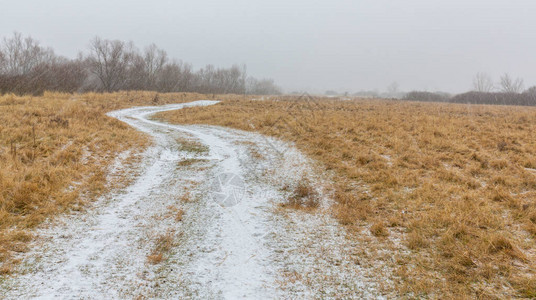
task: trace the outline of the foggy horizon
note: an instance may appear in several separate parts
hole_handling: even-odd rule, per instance
[[[535,62],[536,42],[532,29],[536,28],[536,22],[531,13],[536,7],[536,1],[433,1],[415,0],[398,3],[391,1],[296,1],[289,3],[282,1],[265,2],[244,0],[231,2],[201,1],[195,2],[155,1],[148,3],[121,0],[111,3],[101,0],[84,3],[74,3],[64,0],[46,2],[26,1],[11,3],[0,19],[0,36],[9,38],[15,31],[37,39],[42,46],[51,47],[59,55],[74,58],[80,50],[86,53],[90,40],[96,36],[134,42],[137,47],[142,48],[152,43],[167,51],[169,57],[191,63],[196,70],[210,64],[220,67],[227,67],[236,64],[246,64],[249,74],[258,78],[271,78],[287,92],[302,91],[321,93],[327,90],[355,92],[362,90],[374,90],[385,91],[389,84],[396,81],[402,91],[419,90],[461,93],[472,89],[472,80],[477,72],[487,73],[497,82],[503,73],[524,79],[525,88],[536,85]]]

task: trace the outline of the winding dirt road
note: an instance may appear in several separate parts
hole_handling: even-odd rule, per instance
[[[367,280],[357,262],[356,245],[345,237],[345,231],[323,210],[330,205],[328,200],[314,213],[283,209],[278,205],[288,197],[288,189],[305,177],[318,183],[318,192],[322,193],[322,182],[329,180],[314,172],[311,162],[290,145],[262,135],[213,126],[181,126],[168,124],[149,118],[154,113],[191,106],[212,105],[217,101],[198,101],[190,103],[153,107],[139,107],[112,112],[110,115],[151,136],[155,142],[142,155],[142,164],[134,166],[125,163],[129,153],[120,154],[110,170],[109,181],[121,180],[118,170],[135,167],[136,174],[131,185],[101,198],[86,211],[64,216],[53,225],[39,230],[41,241],[23,259],[18,275],[0,284],[0,295],[7,299],[47,298],[62,299],[187,298],[210,299],[333,298],[377,298],[374,285]],[[163,236],[172,243],[161,262],[153,264],[147,259]],[[179,209],[184,213],[181,220],[173,217]],[[188,141],[204,147],[186,147]]]

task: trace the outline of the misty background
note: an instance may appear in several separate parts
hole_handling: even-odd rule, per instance
[[[57,54],[74,58],[80,50],[86,50],[94,37],[132,41],[141,47],[154,43],[168,52],[169,56],[189,62],[197,69],[209,64],[225,67],[246,64],[248,75],[271,78],[287,92],[298,90],[322,93],[326,90],[355,92],[361,90],[385,90],[393,82],[397,82],[401,90],[438,90],[457,93],[472,89],[475,73],[482,72],[489,74],[496,82],[504,72],[524,79],[526,87],[536,84],[536,17],[536,1],[522,0],[504,0],[440,1],[428,0],[390,1],[386,0],[284,1],[280,0],[266,1],[251,0],[225,1],[130,1],[123,0],[69,1],[65,0],[39,1],[0,1],[0,37],[11,36],[15,30],[39,40],[42,46],[51,46]]]

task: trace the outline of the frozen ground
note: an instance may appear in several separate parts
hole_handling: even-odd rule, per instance
[[[85,212],[70,214],[37,232],[42,238],[23,259],[18,275],[0,283],[0,298],[13,299],[39,298],[82,299],[160,298],[173,299],[193,298],[197,299],[344,298],[379,298],[372,283],[366,279],[358,264],[357,245],[346,239],[343,229],[324,211],[330,204],[325,198],[320,208],[313,212],[281,208],[280,204],[299,181],[305,178],[317,183],[318,192],[322,194],[323,181],[329,180],[314,172],[310,162],[290,145],[261,135],[213,126],[182,126],[166,124],[149,118],[156,112],[179,109],[186,106],[211,105],[215,101],[197,101],[191,103],[152,107],[138,107],[109,113],[114,117],[154,137],[154,145],[144,152],[142,163],[136,167],[122,163],[129,153],[120,156],[110,168],[110,181],[119,180],[120,168],[137,168],[136,176],[130,186],[101,198]],[[160,263],[152,264],[147,260],[160,236],[166,236],[174,242]],[[199,142],[207,147],[185,147],[185,141]],[[185,212],[181,220],[174,217],[179,209]]]

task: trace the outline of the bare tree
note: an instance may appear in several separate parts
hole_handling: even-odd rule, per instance
[[[180,71],[180,75],[177,86],[177,91],[194,91],[193,83],[195,78],[193,70],[192,65],[187,63],[183,63],[182,61],[178,61],[178,62],[175,61],[174,63],[178,68]]]
[[[131,90],[150,90],[147,83],[147,78],[145,70],[145,62],[143,56],[134,48],[130,50],[129,59],[130,60],[127,67],[126,74],[125,82],[120,87]]]
[[[510,74],[505,73],[502,77],[501,75],[500,81],[501,91],[505,93],[520,93],[523,89],[523,81],[521,78],[517,78],[514,80],[508,75]]]
[[[399,88],[399,84],[395,81],[396,82],[392,82],[387,88],[387,92],[392,95],[397,93]]]
[[[252,77],[248,77],[246,86],[247,90],[247,94],[260,95],[276,95],[281,94],[281,89],[276,85],[272,79],[264,79],[258,80]]]
[[[399,93],[399,85],[396,81],[394,82],[393,82],[387,86],[387,93],[389,97],[397,97]]]
[[[480,72],[475,75],[473,82],[474,90],[478,92],[492,92],[494,89],[494,85],[493,81],[489,75],[485,73],[481,72]]]
[[[158,73],[162,71],[168,60],[167,53],[163,50],[158,48],[155,44],[152,44],[145,49],[144,54],[144,68],[146,79],[146,87],[149,89],[154,89],[156,86],[156,82]]]
[[[131,54],[128,50],[128,45],[121,41],[117,40],[104,40],[98,37],[97,37],[91,41],[90,49],[91,53],[88,59],[90,70],[90,72],[96,75],[102,85],[103,90],[108,91],[108,92],[118,90],[127,80],[126,76],[131,58]]]
[[[181,61],[173,61],[170,63],[165,64],[162,68],[157,74],[156,82],[156,86],[157,90],[164,92],[182,92],[197,91],[194,86],[194,76],[191,65],[184,63]]]
[[[201,69],[199,72],[201,80],[202,88],[205,92],[210,93],[214,93],[215,91],[215,87],[214,89],[215,83],[215,68],[214,66],[209,64],[204,68],[206,69]]]
[[[226,93],[243,94],[244,90],[243,83],[244,85],[243,71],[244,69],[237,65],[233,65],[230,69],[219,69],[218,72],[220,78],[219,87],[220,92]]]
[[[0,49],[0,74],[2,74],[6,71],[4,71],[6,67],[6,61],[5,56],[1,48]]]
[[[527,97],[529,105],[536,105],[536,86],[532,86],[523,92],[523,94],[526,98]]]
[[[244,64],[242,66],[240,83],[241,87],[239,88],[243,91],[240,92],[244,94],[244,97],[247,93],[247,66],[248,65]]]
[[[162,92],[172,92],[185,91],[180,89],[181,73],[181,69],[180,65],[173,61],[172,63],[165,65],[162,70],[158,74],[157,85],[157,89]]]
[[[536,97],[536,86],[533,86],[529,88],[523,92],[524,94],[531,95]]]
[[[79,91],[87,76],[85,61],[80,57],[76,59],[69,59],[60,57],[53,63],[46,65],[50,76],[46,76],[47,80],[47,85],[44,89],[66,92],[74,92]]]
[[[30,37],[23,38],[20,33],[15,32],[11,38],[4,38],[2,47],[3,67],[3,73],[13,76],[18,75],[27,75],[40,64],[50,62],[54,59],[54,52],[49,48],[40,47],[39,42]]]

